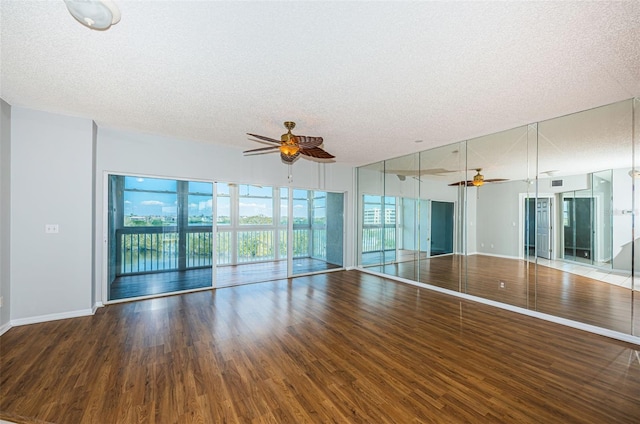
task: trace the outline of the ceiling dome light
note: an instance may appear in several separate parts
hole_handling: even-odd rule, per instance
[[[99,30],[107,30],[110,26],[119,22],[122,17],[118,8],[112,1],[106,0],[64,0],[65,3],[71,15],[80,23],[92,29]]]

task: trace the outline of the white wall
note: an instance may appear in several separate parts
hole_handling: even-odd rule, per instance
[[[462,232],[461,245],[465,245],[466,242],[466,254],[474,254],[478,253],[477,244],[477,193],[475,189],[467,188],[466,199],[463,191],[461,189],[458,197],[460,198],[459,203],[467,202],[459,209],[464,210],[466,207],[466,213],[463,220],[458,221],[463,223],[463,227],[460,231]],[[458,253],[465,253],[463,246],[458,251]],[[466,226],[464,224],[466,219]]]
[[[469,188],[468,197],[476,196],[476,252],[508,257],[518,257],[520,249],[520,194],[531,190],[530,186],[521,180],[501,183],[489,183],[477,188]],[[473,231],[470,226],[468,232]]]
[[[96,265],[95,272],[97,302],[104,302],[104,252],[106,229],[103,221],[105,180],[104,175],[109,172],[122,174],[155,176],[184,179],[258,184],[282,187],[290,186],[300,188],[345,192],[345,266],[352,266],[353,262],[354,236],[353,221],[346,218],[353,215],[353,167],[332,163],[322,164],[300,158],[290,167],[282,163],[278,154],[272,154],[244,157],[241,150],[211,144],[138,133],[100,127],[98,131],[97,143],[96,186]],[[292,183],[288,181],[292,174]]]
[[[472,200],[477,195],[477,224],[474,228],[470,223],[467,229],[468,241],[472,240],[475,232],[478,253],[515,257],[519,256],[520,246],[519,236],[520,226],[519,193],[526,193],[526,185],[520,181],[495,184],[485,184],[475,193],[476,189],[471,188],[468,195],[469,213],[473,213]],[[627,212],[632,209],[631,198],[631,179],[628,174],[630,168],[613,170],[613,232],[612,236],[613,254],[613,269],[630,270],[631,262],[631,214]],[[589,188],[589,174],[552,178],[563,180],[563,187],[552,187],[550,183],[551,179],[540,179],[538,189],[542,196],[576,190],[584,190]],[[557,213],[554,217],[554,249],[560,252],[561,213],[559,209],[562,203],[555,199]],[[469,253],[473,253],[469,242]],[[535,191],[530,192],[531,197],[535,195]]]
[[[20,324],[87,314],[91,312],[92,243],[92,120],[68,117],[13,106],[11,113],[11,292],[11,322]],[[45,224],[59,224],[59,234],[45,234]]]
[[[2,305],[0,308],[0,335],[9,327],[10,321],[11,294],[10,285],[10,218],[11,194],[10,178],[11,164],[10,160],[11,146],[11,106],[0,98],[0,296],[2,299]]]
[[[97,231],[96,224],[101,216],[101,211],[96,210],[96,192],[95,188],[98,180],[96,173],[97,165],[97,140],[98,128],[94,121],[92,124],[92,132],[91,136],[92,154],[92,171],[91,191],[92,195],[91,202],[92,209],[91,213],[92,219],[92,226],[91,230],[92,240],[92,255],[91,262],[93,266],[91,282],[91,305],[96,305],[98,297],[96,290],[97,285],[95,269],[97,265],[97,261],[102,260],[96,254],[97,246],[99,243],[100,238],[96,236]]]
[[[633,211],[632,195],[631,197],[633,180],[629,175],[630,168],[613,170],[613,233],[612,237],[613,241],[613,269],[631,271],[631,246],[633,234],[632,233],[632,214],[628,212]],[[636,255],[636,262],[640,259],[640,255]]]

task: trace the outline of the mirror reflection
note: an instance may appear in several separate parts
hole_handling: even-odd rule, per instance
[[[629,334],[640,332],[639,300],[634,300],[632,270],[640,255],[639,237],[633,225],[634,211],[640,210],[638,197],[632,198],[633,188],[639,179],[638,160],[634,160],[634,141],[638,153],[638,136],[633,134],[640,108],[637,98],[369,165],[358,169],[359,229],[359,264],[379,272],[457,291]]]
[[[528,207],[530,199],[535,198],[534,171],[530,165],[531,145],[535,146],[535,139],[531,141],[529,130],[526,126],[471,140],[467,143],[467,164],[470,180],[467,184],[467,212],[469,217],[467,228],[467,293],[489,299],[527,308],[533,274],[524,256],[526,239],[538,240],[533,236],[527,237],[532,231],[527,232],[532,221]]]
[[[626,333],[631,333],[631,307],[632,181],[629,174],[632,168],[632,101],[625,101],[543,122],[538,125],[539,198],[549,198],[552,221],[550,235],[551,253],[547,259],[538,261],[538,311]]]

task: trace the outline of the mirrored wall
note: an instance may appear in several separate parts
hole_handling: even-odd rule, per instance
[[[640,234],[632,222],[640,207],[634,188],[640,181],[638,167],[640,99],[633,99],[365,166],[358,168],[358,263],[362,268],[576,321],[627,334],[640,335],[640,286],[633,274],[639,262]]]

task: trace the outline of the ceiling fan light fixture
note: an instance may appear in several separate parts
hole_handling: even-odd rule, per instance
[[[480,174],[480,170],[477,170],[477,174],[473,177],[472,185],[478,187],[483,185],[484,183],[484,179],[483,175]]]
[[[307,157],[318,159],[332,159],[336,157],[319,147],[323,144],[323,137],[292,135],[291,130],[295,127],[295,123],[291,121],[286,121],[284,125],[288,132],[282,135],[280,140],[252,133],[246,134],[257,139],[256,141],[263,143],[271,143],[272,146],[249,150],[242,152],[246,155],[260,154],[270,152],[279,152],[284,163],[292,164],[298,156],[303,155]]]
[[[280,148],[281,153],[288,156],[292,156],[296,155],[299,151],[300,149],[298,145],[283,144]]]
[[[70,14],[79,22],[83,25],[91,29],[100,30],[105,30],[118,23],[121,18],[121,14],[118,8],[112,1],[106,0],[64,0],[66,6]]]

